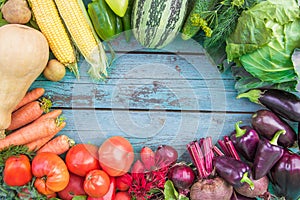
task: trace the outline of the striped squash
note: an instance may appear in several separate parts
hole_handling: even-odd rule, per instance
[[[188,5],[188,0],[136,0],[133,7],[132,16],[132,25],[133,33],[138,42],[143,46],[149,48],[162,48],[168,44],[176,37],[182,26],[185,19],[187,9]]]

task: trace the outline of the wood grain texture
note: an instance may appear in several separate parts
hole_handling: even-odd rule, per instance
[[[158,54],[145,54],[128,53],[124,54],[118,54],[110,70],[110,77],[104,82],[92,82],[86,71],[90,67],[84,62],[79,62],[81,78],[77,81],[72,74],[68,73],[66,77],[60,82],[51,82],[47,81],[41,76],[31,87],[45,87],[48,95],[52,98],[55,107],[77,108],[116,109],[135,109],[174,110],[178,111],[185,110],[194,111],[192,110],[227,112],[252,112],[261,107],[252,103],[245,99],[237,100],[234,88],[235,83],[230,72],[220,74],[216,67],[213,67],[205,55]]]
[[[78,143],[91,143],[99,145],[110,136],[119,135],[126,137],[133,145],[136,153],[144,146],[150,146],[153,150],[162,144],[173,145],[186,160],[188,156],[185,150],[188,143],[202,137],[211,136],[214,142],[233,131],[235,122],[242,120],[245,125],[250,123],[251,114],[262,107],[254,104],[244,99],[239,100],[235,98],[237,94],[234,88],[235,81],[229,71],[222,74],[218,71],[217,67],[212,64],[199,44],[194,41],[182,41],[179,35],[176,40],[162,50],[144,49],[133,39],[129,44],[121,37],[110,43],[117,54],[109,70],[109,78],[103,82],[93,82],[87,73],[89,66],[82,58],[78,63],[81,76],[78,80],[69,71],[61,82],[49,82],[42,75],[32,84],[31,88],[42,87],[46,89],[46,96],[50,97],[53,102],[53,107],[62,109],[68,125],[58,134],[65,134],[71,137]],[[107,56],[111,56],[107,50]]]

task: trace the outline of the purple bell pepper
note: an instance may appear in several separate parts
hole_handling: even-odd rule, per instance
[[[242,122],[240,121],[236,123],[235,127],[235,131],[232,132],[230,136],[230,140],[233,142],[234,146],[239,153],[247,160],[249,161],[253,161],[254,159],[257,147],[258,144],[260,139],[258,134],[253,128],[249,126],[245,126],[239,127],[239,126]]]
[[[276,195],[280,197],[285,197],[286,200],[295,200],[299,198],[300,198],[300,155],[297,154],[292,152],[287,149],[285,149],[283,155],[279,161],[274,165],[269,174],[270,180],[273,184],[273,188]]]
[[[264,139],[260,140],[256,153],[254,163],[253,162],[254,179],[257,180],[265,176],[276,163],[282,156],[284,152],[284,151],[283,147],[279,146],[278,146],[277,142],[280,135],[286,133],[284,132],[286,131],[282,130],[277,132],[271,141]]]
[[[218,156],[214,158],[213,163],[214,166],[218,175],[225,180],[234,187],[239,187],[246,183],[249,184],[250,188],[254,189],[254,184],[250,178],[249,179],[250,173],[250,167],[244,162],[228,156]]]

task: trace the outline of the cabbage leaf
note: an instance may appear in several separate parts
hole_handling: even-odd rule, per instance
[[[292,91],[296,86],[298,79],[298,73],[293,64],[291,57],[295,48],[300,48],[300,11],[298,6],[296,0],[267,0],[259,3],[242,13],[239,19],[235,31],[226,39],[226,52],[228,61],[233,61],[243,68],[251,75],[246,78],[239,77],[239,84],[246,82],[245,88],[251,89],[251,87],[263,85],[268,86],[280,87],[281,85],[285,87],[289,86]]]

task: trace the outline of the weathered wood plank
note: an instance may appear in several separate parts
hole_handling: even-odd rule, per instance
[[[208,57],[204,55],[194,55],[170,54],[161,54],[157,53],[153,54],[127,53],[118,53],[111,66],[109,70],[110,79],[121,79],[125,78],[140,79],[152,78],[171,79],[232,79],[231,73],[220,73],[216,67],[217,66],[213,66]],[[77,63],[80,69],[81,77],[82,82],[88,75],[86,73],[90,66],[82,59]],[[74,77],[72,74],[68,73],[66,77],[62,81],[74,81]],[[91,79],[85,79],[88,81]]]
[[[261,107],[244,99],[236,100],[236,92],[232,90],[233,82],[224,82],[225,88],[215,86],[222,83],[215,80],[205,81],[198,80],[182,81],[167,80],[167,81],[151,79],[140,80],[138,81],[130,79],[123,79],[122,81],[110,84],[109,82],[105,84],[85,83],[52,83],[45,81],[37,81],[33,83],[32,87],[44,87],[47,91],[46,95],[50,96],[53,101],[55,107],[85,108],[112,109],[145,109],[168,110],[192,110],[228,112],[251,112]]]
[[[115,135],[120,135],[126,137],[133,145],[136,153],[144,146],[148,146],[154,149],[161,144],[168,144],[173,146],[182,154],[185,152],[186,144],[194,140],[202,137],[211,136],[214,143],[225,135],[228,135],[234,128],[235,122],[242,120],[244,125],[250,125],[251,114],[221,113],[186,112],[144,112],[112,110],[111,111],[95,110],[80,110],[75,109],[71,110],[64,110],[63,113],[67,120],[67,125],[64,130],[59,133],[71,136],[77,142],[90,143],[100,145],[106,139]],[[292,124],[295,128],[297,124]]]
[[[188,55],[140,54],[118,54],[118,58],[115,61],[112,67],[109,78],[104,82],[93,82],[85,72],[89,68],[84,61],[79,65],[81,70],[82,79],[77,80],[70,73],[60,82],[55,83],[47,81],[42,77],[35,81],[32,87],[43,87],[48,91],[48,95],[52,97],[55,107],[85,108],[141,109],[180,110],[223,111],[238,112],[251,112],[260,107],[246,100],[235,100],[236,92],[234,89],[234,81],[230,73],[220,74],[218,70],[212,66],[205,56]]]

